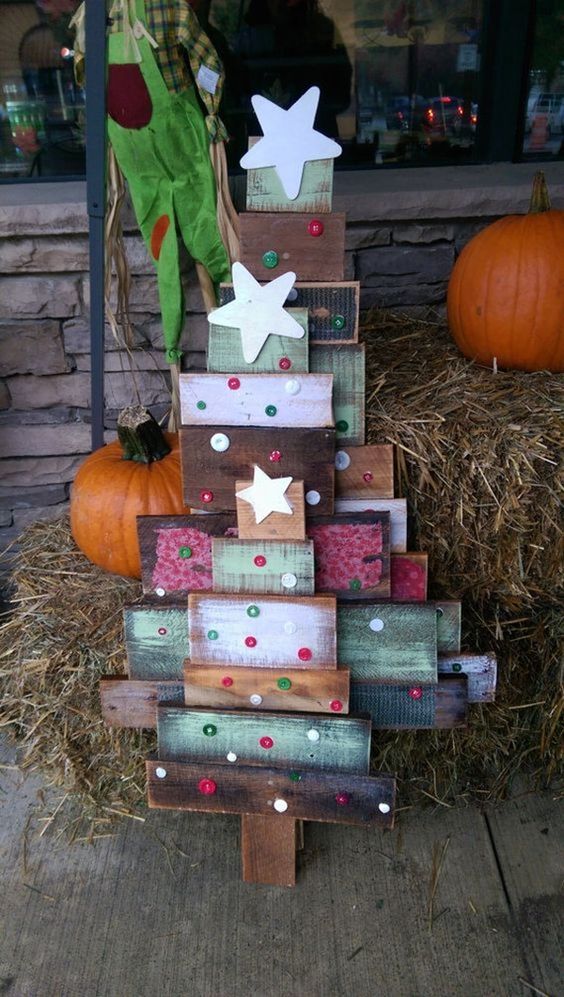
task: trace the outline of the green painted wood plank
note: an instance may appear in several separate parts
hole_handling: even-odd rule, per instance
[[[434,604],[411,603],[399,604],[385,603],[363,604],[339,604],[337,615],[337,643],[339,663],[350,668],[352,679],[376,679],[386,682],[427,685],[437,682],[437,614]]]
[[[275,335],[269,336],[254,362],[248,364],[243,357],[240,330],[211,324],[209,332],[207,364],[208,372],[223,372],[244,371],[248,373],[278,373],[288,371],[307,373],[309,369],[308,311],[304,308],[291,308],[287,310],[304,330],[304,336],[300,339]]]
[[[129,675],[132,679],[162,680],[169,679],[183,679],[183,661],[189,657],[188,617],[187,604],[155,606],[144,604],[137,604],[124,608],[124,629]]]
[[[305,162],[300,190],[297,198],[291,200],[287,197],[275,167],[265,167],[247,170],[246,211],[330,213],[332,204],[333,176],[333,159]],[[249,149],[253,146],[258,139],[254,136],[249,139]]]
[[[365,344],[336,345],[328,344],[310,347],[310,372],[315,373],[333,374],[333,409],[337,447],[345,444],[360,445],[365,444]]]
[[[163,706],[157,708],[158,753],[161,760],[194,761],[214,760],[235,765],[259,765],[276,767],[293,766],[309,769],[367,774],[369,770],[371,730],[370,721],[363,718],[323,716],[312,714],[257,713],[242,711],[228,711]]]
[[[461,648],[461,603],[457,601],[434,601],[437,613],[437,648],[439,654],[457,654]]]
[[[217,592],[259,593],[286,596],[305,596],[314,594],[314,546],[312,541],[261,541],[261,551],[267,563],[259,567],[255,563],[258,543],[254,540],[240,540],[217,538],[212,541],[213,590]]]

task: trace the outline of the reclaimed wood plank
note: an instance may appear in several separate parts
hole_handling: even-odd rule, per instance
[[[253,541],[272,540],[304,541],[306,534],[304,485],[303,481],[294,479],[288,486],[284,496],[291,508],[291,514],[273,511],[264,519],[260,523],[256,521],[255,511],[252,505],[239,496],[240,492],[251,487],[254,483],[249,480],[236,482],[235,487],[238,533],[240,539]],[[280,475],[272,475],[272,477],[283,477]]]
[[[437,614],[437,642],[438,652],[442,654],[460,653],[461,639],[461,620],[462,610],[460,601],[450,600],[434,601]]]
[[[272,767],[289,767],[361,774],[368,774],[370,758],[370,721],[364,718],[292,713],[262,713],[239,710],[231,711],[162,705],[157,710],[158,751],[160,760],[218,762],[234,769],[242,764]]]
[[[137,679],[150,679],[161,680],[181,678],[184,660],[189,656],[188,621],[188,611],[186,603],[174,605],[154,605],[146,602],[124,607],[124,631],[129,677]]]
[[[337,446],[363,445],[365,441],[365,373],[366,365],[364,344],[352,344],[344,345],[324,344],[310,347],[310,370],[313,374],[333,376],[333,409]]]
[[[267,281],[287,271],[295,272],[299,281],[344,281],[345,241],[345,214],[332,212],[323,217],[323,233],[312,236],[308,230],[311,221],[317,221],[311,213],[260,213],[246,212],[239,215],[240,229],[240,261],[253,275],[257,280]]]
[[[187,516],[137,516],[137,527],[141,557],[142,583],[144,592],[154,596],[164,603],[177,602],[180,596],[192,590],[207,590],[212,588],[212,538],[236,536],[236,516],[216,514],[209,515],[194,514]]]
[[[263,566],[255,564],[256,544],[253,540],[242,540],[215,538],[212,542],[213,590],[217,592],[257,593],[284,596],[314,595],[314,546],[312,541],[262,541],[261,546],[266,562]]]
[[[314,669],[262,669],[241,667],[229,670],[224,665],[209,668],[193,667],[187,662],[184,672],[185,705],[220,708],[234,708],[278,711],[347,714],[349,710],[349,695],[350,671],[344,668],[322,670]]]
[[[394,448],[392,444],[356,446],[343,446],[339,444],[335,457],[335,493],[337,497],[358,499],[369,498],[394,498]]]
[[[255,168],[247,170],[246,200],[246,210],[250,212],[297,212],[319,214],[325,214],[331,212],[334,165],[332,159],[305,162],[298,196],[294,200],[290,199],[285,192],[277,171],[274,167]],[[260,139],[255,136],[250,136],[248,142],[249,150]]]
[[[390,775],[378,773],[372,776],[279,768],[215,765],[211,762],[183,763],[159,758],[146,761],[149,807],[222,813],[246,813],[264,816],[274,826],[282,818],[335,823],[389,829],[393,828],[395,801],[395,779]],[[202,793],[197,789],[201,779],[211,780],[217,785],[214,793]],[[288,808],[280,812],[274,809],[275,800],[283,800]],[[159,777],[156,773],[158,768],[164,769],[167,775]]]
[[[407,551],[407,504],[406,499],[355,499],[335,498],[335,513],[350,513],[367,511],[378,512],[390,512],[390,549],[392,553],[403,553]]]
[[[351,681],[350,696],[351,709],[371,715],[373,729],[439,729],[465,726],[467,718],[467,708],[468,700],[465,676],[449,676],[440,679],[436,685],[405,686],[361,679]]]
[[[336,601],[334,596],[322,596],[289,598],[272,596],[231,594],[203,594],[191,593],[189,597],[189,633],[192,664],[206,666],[223,665],[256,667],[333,668],[337,666],[336,631]],[[264,558],[257,545],[257,558]]]
[[[341,599],[357,599],[390,598],[390,518],[388,513],[363,513],[349,514],[343,513],[327,517],[311,516],[306,520],[307,537],[314,542],[315,558],[315,584],[317,592],[332,592]]]
[[[160,702],[184,702],[184,687],[182,681],[135,680],[122,678],[118,676],[105,676],[100,679],[100,695],[102,716],[107,724],[114,727],[156,729],[157,719],[157,707]]]
[[[294,887],[296,880],[297,820],[277,813],[275,820],[269,816],[241,814],[241,865],[243,882],[273,886]]]
[[[289,475],[304,482],[305,493],[316,491],[320,498],[315,510],[322,514],[332,514],[334,501],[334,465],[335,429],[298,429],[220,426],[216,427],[182,427],[180,433],[183,491],[185,496],[190,496],[190,504],[197,507],[202,505],[202,494],[206,497],[206,508],[215,511],[219,509],[236,510],[235,481],[248,478],[255,465],[282,476]],[[214,449],[214,439],[221,436],[221,450]]]
[[[331,373],[289,374],[250,374],[238,372],[231,375],[210,373],[186,373],[180,375],[180,394],[181,420],[184,425],[216,426],[220,425],[305,428],[333,427],[332,395],[333,377]]]
[[[207,357],[207,372],[222,372],[245,371],[251,373],[277,373],[284,371],[307,373],[309,369],[308,311],[304,308],[291,308],[287,310],[305,331],[302,339],[270,334],[257,357],[251,364],[244,360],[240,330],[219,325],[210,324]]]
[[[497,658],[492,652],[481,654],[462,653],[456,654],[439,654],[438,661],[438,669],[439,675],[464,674],[467,680],[468,703],[481,702],[495,702],[497,675]]]
[[[310,283],[297,281],[291,291],[286,304],[299,308],[308,308],[309,345],[321,343],[346,344],[358,342],[360,282],[352,281],[324,283],[324,282]],[[219,300],[220,306],[234,299],[233,284],[220,284]]]
[[[378,680],[396,684],[429,685],[437,683],[437,616],[434,604],[410,603],[401,604],[383,603],[374,604],[352,603],[340,603],[337,612],[337,636],[338,660],[348,663],[353,680]]]
[[[428,554],[419,552],[408,552],[404,553],[392,553],[390,557],[390,578],[391,600],[398,602],[418,602],[427,600],[428,584]]]

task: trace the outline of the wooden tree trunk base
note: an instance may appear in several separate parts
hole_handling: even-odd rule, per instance
[[[298,833],[298,825],[303,822],[281,815],[267,816],[241,815],[241,838],[242,878],[244,882],[290,887],[296,884],[296,846],[301,837]]]

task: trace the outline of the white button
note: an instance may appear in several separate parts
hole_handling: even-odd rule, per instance
[[[370,629],[374,632],[380,632],[384,627],[384,622],[379,618],[373,618],[369,624]]]
[[[289,572],[283,574],[281,578],[281,583],[283,587],[288,588],[294,588],[297,584],[297,578],[295,574]]]
[[[287,297],[287,301],[294,301],[296,300],[298,296],[298,292],[296,288],[292,288],[289,292]]]
[[[225,452],[229,448],[230,444],[230,439],[226,434],[222,433],[217,433],[212,436],[210,440],[210,444],[213,450],[217,452]]]
[[[311,490],[306,493],[305,498],[306,502],[310,505],[316,505],[320,503],[321,499],[320,493],[315,490]]]
[[[164,588],[160,587],[159,587],[155,589],[155,591],[156,595],[160,597],[164,597],[166,593]]]
[[[347,469],[350,465],[351,459],[348,453],[343,450],[339,450],[335,455],[335,468],[340,471]]]
[[[252,694],[249,698],[252,705],[258,706],[259,705],[263,702],[263,697],[259,694]]]
[[[237,760],[237,756],[235,752],[231,751],[229,751],[226,756],[227,761],[231,762],[235,762]]]
[[[301,385],[297,379],[291,379],[286,382],[285,387],[285,392],[291,395],[295,395],[301,391]]]
[[[318,742],[320,738],[320,734],[318,730],[314,729],[310,729],[307,733],[307,738],[312,742]]]
[[[156,776],[160,779],[162,779],[166,777],[167,773],[166,769],[162,767],[156,767],[155,772]]]
[[[283,813],[287,811],[288,807],[288,803],[283,799],[276,799],[273,804],[275,811],[279,813]]]
[[[296,624],[288,620],[284,625],[284,632],[289,635],[295,634],[297,628]]]
[[[389,804],[385,803],[380,803],[378,806],[379,811],[382,813],[389,813],[390,809],[391,809]]]

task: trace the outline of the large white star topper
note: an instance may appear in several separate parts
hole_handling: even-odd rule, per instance
[[[252,363],[259,354],[268,336],[272,334],[299,339],[305,335],[305,330],[283,307],[296,278],[296,274],[288,271],[262,287],[242,263],[234,262],[232,270],[235,299],[207,314],[210,324],[240,329],[243,356],[246,363]]]
[[[292,515],[293,509],[285,497],[284,494],[293,480],[291,476],[274,479],[270,478],[259,466],[254,465],[254,477],[252,485],[236,493],[237,497],[252,505],[255,515],[256,524],[260,523],[273,512]]]
[[[339,144],[313,128],[320,96],[320,89],[314,85],[286,111],[258,94],[252,97],[252,103],[264,135],[240,160],[240,165],[246,169],[271,166],[275,168],[288,198],[293,201],[299,194],[305,162],[336,157],[343,152]]]

